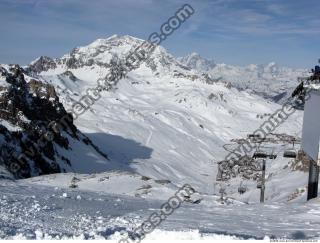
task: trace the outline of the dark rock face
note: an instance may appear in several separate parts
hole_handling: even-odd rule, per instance
[[[0,87],[0,118],[2,122],[9,125],[0,125],[0,166],[5,167],[15,178],[23,178],[37,175],[61,172],[61,162],[66,164],[62,167],[71,166],[71,161],[58,153],[55,148],[58,146],[66,150],[71,149],[69,145],[71,139],[77,140],[90,146],[98,153],[107,159],[107,155],[103,154],[88,138],[79,131],[73,123],[72,115],[67,113],[62,104],[61,104],[53,86],[35,79],[30,79],[28,83],[26,82],[23,69],[16,65],[5,68],[0,65],[0,77],[6,80],[1,82]]]
[[[27,71],[30,71],[34,73],[39,73],[43,71],[47,71],[47,70],[56,68],[56,63],[52,58],[44,56],[42,56],[39,58],[32,64],[28,67],[29,70]]]
[[[70,71],[68,70],[63,73],[58,75],[59,78],[65,78],[65,77],[70,79],[71,81],[75,82],[79,79]]]

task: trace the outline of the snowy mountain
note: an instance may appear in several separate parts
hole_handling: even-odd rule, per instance
[[[193,69],[205,72],[209,71],[215,67],[216,65],[217,64],[213,61],[215,60],[210,60],[203,58],[197,53],[194,52],[184,57],[182,57],[178,58],[179,63],[180,62],[191,69]]]
[[[223,65],[217,65],[206,74],[183,65],[162,47],[158,46],[148,60],[117,83],[112,92],[102,91],[100,99],[75,121],[76,126],[90,138],[94,143],[99,145],[104,153],[109,155],[113,168],[134,172],[152,178],[169,180],[175,187],[189,182],[199,191],[205,193],[219,193],[220,181],[215,188],[213,184],[221,167],[218,162],[223,160],[228,152],[225,147],[246,136],[256,128],[275,111],[281,106],[260,96],[260,90],[266,90],[264,84],[278,92],[276,78],[287,79],[288,70],[273,65],[242,68]],[[98,82],[105,79],[106,74],[124,60],[143,40],[128,36],[113,36],[106,39],[99,39],[86,46],[76,48],[62,57],[54,59],[42,57],[31,63],[26,69],[29,74],[55,86],[62,102],[67,110],[72,108],[74,102],[80,102],[88,87],[95,88]],[[268,166],[269,173],[274,176],[267,183],[273,184],[273,178],[280,178],[285,181],[294,174],[298,178],[304,179],[288,185],[287,195],[276,196],[280,188],[273,186],[266,190],[272,200],[286,200],[298,188],[304,186],[305,172],[293,171],[290,166],[293,162],[286,159],[280,159]],[[225,177],[230,188],[229,192],[230,196],[239,197],[237,189],[245,173],[248,186],[252,192],[241,196],[242,200],[257,201],[259,194],[254,177],[249,167],[241,168],[234,178]],[[299,138],[301,129],[302,117],[300,112],[296,112],[283,127],[276,132]],[[265,83],[252,82],[240,89],[241,82],[237,79],[244,73],[255,80],[262,76]],[[283,147],[276,152],[281,154],[284,148],[292,146],[284,139]],[[225,81],[216,78],[225,73]],[[299,72],[292,71],[290,78]],[[284,89],[285,80],[280,85]],[[231,86],[227,81],[234,80]],[[220,73],[214,77],[215,72]]]
[[[47,57],[41,57],[32,62],[27,69],[31,73],[39,74],[43,76],[48,75],[58,75],[68,70],[81,79],[89,83],[100,79],[104,79],[111,67],[118,64],[122,61],[140,45],[143,43],[143,40],[129,36],[125,36],[119,37],[115,35],[105,39],[98,39],[87,46],[75,48],[69,53],[60,58],[54,59]],[[161,46],[157,46],[150,57],[147,62],[143,63],[139,69],[144,72],[148,72],[156,77],[161,76],[170,75],[168,76],[179,77],[186,76],[193,79],[200,78],[202,76],[207,77],[207,75],[203,75],[182,65]],[[197,73],[200,77],[196,76]]]
[[[105,39],[99,39],[85,46],[75,48],[60,58],[40,57],[25,67],[2,65],[0,78],[1,90],[1,141],[2,169],[4,176],[8,177],[8,167],[6,163],[12,159],[8,154],[12,151],[22,152],[31,142],[37,152],[37,160],[27,159],[28,173],[19,177],[26,177],[57,172],[69,172],[14,181],[1,180],[0,189],[0,238],[55,239],[79,238],[84,239],[120,239],[122,229],[130,233],[150,214],[154,212],[186,182],[196,189],[195,195],[161,225],[150,237],[166,237],[171,234],[182,237],[216,239],[262,239],[266,237],[319,237],[318,229],[311,225],[317,225],[319,212],[316,201],[306,204],[307,166],[303,160],[286,159],[281,156],[285,149],[293,149],[290,140],[296,139],[295,149],[299,148],[302,123],[302,112],[298,110],[268,136],[265,149],[278,156],[275,160],[268,160],[266,167],[266,205],[258,205],[260,192],[257,187],[261,171],[260,164],[250,159],[234,164],[224,158],[281,107],[276,97],[294,86],[296,77],[307,71],[279,67],[275,64],[238,67],[201,60],[199,55],[193,54],[187,58],[177,59],[160,46],[156,47],[149,59],[117,82],[110,83],[112,89],[101,89],[99,84],[105,81],[108,73],[120,68],[125,59],[143,40],[128,36],[113,36]],[[39,134],[26,126],[39,127],[45,132],[51,120],[59,122],[62,116],[68,115],[76,107],[85,108],[83,113],[74,117],[70,122],[70,128],[63,128],[46,147],[38,146]],[[97,91],[94,99],[86,100],[89,88]],[[226,192],[225,199],[220,198],[221,188]],[[239,194],[239,186],[245,187],[245,193]],[[212,218],[220,219],[212,225]],[[57,170],[45,169],[52,165]],[[32,215],[32,220],[25,216]]]
[[[296,69],[285,67],[281,67],[273,62],[266,64],[261,64],[259,65],[253,64],[243,67],[224,64],[214,64],[212,60],[208,60],[202,57],[198,54],[192,53],[193,54],[178,59],[181,63],[195,70],[206,72],[214,79],[231,83],[234,87],[245,90],[248,89],[253,91],[259,95],[270,100],[281,103],[290,96],[295,87],[298,85],[297,78],[300,77],[305,77],[310,75],[309,71],[304,69]]]

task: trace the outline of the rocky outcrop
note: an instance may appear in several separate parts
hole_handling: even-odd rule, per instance
[[[28,71],[35,73],[39,73],[43,71],[47,71],[47,70],[56,68],[57,66],[55,60],[49,57],[45,56],[41,56],[29,65],[28,69],[29,69]]]
[[[63,73],[58,75],[58,77],[64,79],[62,78],[67,78],[72,81],[75,82],[79,79],[70,71],[68,70]]]
[[[0,167],[3,167],[16,178],[23,178],[37,175],[61,172],[66,168],[71,167],[71,160],[59,153],[57,147],[63,150],[70,150],[70,140],[76,140],[89,146],[107,160],[107,156],[83,134],[79,131],[73,123],[73,118],[64,108],[60,102],[53,86],[51,85],[29,77],[27,83],[25,71],[20,67],[16,65],[9,66],[0,66],[0,74],[1,78],[0,91]]]

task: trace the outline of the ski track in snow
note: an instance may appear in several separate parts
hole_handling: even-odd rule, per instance
[[[153,135],[153,133],[152,129],[149,129],[149,135],[146,141],[145,145],[148,146],[149,146],[151,140]]]

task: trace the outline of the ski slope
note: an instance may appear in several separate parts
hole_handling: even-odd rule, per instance
[[[0,188],[1,195],[0,200],[0,239],[108,239],[119,240],[124,231],[130,233],[153,213],[158,211],[165,199],[148,199],[107,192],[98,192],[93,190],[71,189],[42,185],[29,181],[14,182],[10,181],[2,181]],[[222,205],[217,202],[217,198],[208,195],[200,204],[185,203],[163,222],[156,230],[146,237],[146,239],[190,239],[222,240],[227,239],[261,239],[278,238],[301,239],[319,238],[319,221],[320,215],[319,200],[301,204],[267,203],[262,206],[258,204],[251,205],[238,203]]]

